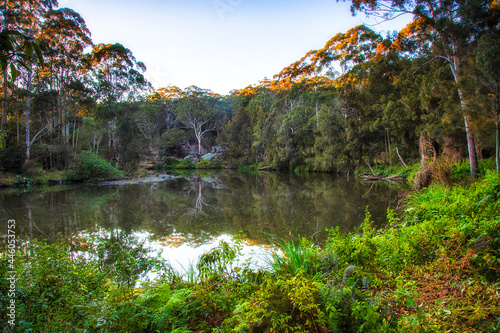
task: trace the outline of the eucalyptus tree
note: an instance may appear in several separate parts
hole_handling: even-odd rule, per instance
[[[101,118],[107,120],[108,130],[108,147],[113,161],[118,162],[117,147],[119,140],[117,128],[118,124],[118,110],[115,105],[122,101],[136,99],[138,95],[150,89],[151,85],[145,78],[143,74],[147,67],[141,62],[136,60],[131,51],[119,43],[115,44],[101,44],[95,45],[87,61],[87,66],[93,73],[93,84],[95,99],[99,102],[101,110]]]
[[[352,12],[363,12],[369,15],[374,15],[386,19],[391,19],[400,15],[409,14],[415,18],[404,32],[416,36],[421,43],[427,44],[432,52],[431,56],[436,59],[442,59],[447,62],[457,86],[457,90],[460,100],[467,139],[471,176],[475,177],[477,173],[477,162],[476,147],[470,121],[470,116],[467,110],[465,94],[462,84],[462,79],[464,72],[465,59],[472,54],[472,48],[482,34],[486,31],[488,26],[496,26],[499,18],[488,14],[494,9],[494,2],[487,0],[472,1],[460,0],[421,0],[411,1],[389,0],[352,0]],[[487,21],[493,18],[493,22]]]
[[[485,95],[487,96],[486,103],[487,114],[494,120],[496,129],[495,134],[496,139],[495,144],[495,156],[497,173],[500,173],[500,56],[500,36],[498,31],[493,31],[484,36],[479,40],[478,47],[475,52],[475,56],[476,60],[475,65],[479,72],[482,84],[478,89],[485,91]]]
[[[180,126],[185,129],[192,130],[198,144],[198,155],[201,156],[202,146],[202,138],[208,133],[216,131],[222,125],[223,113],[222,97],[209,90],[200,88],[195,86],[190,86],[183,91],[184,96],[179,100],[175,110]]]
[[[40,25],[40,19],[43,13],[57,4],[56,0],[37,0],[33,1],[21,0],[11,1],[5,0],[0,4],[1,8],[0,12],[2,27],[2,31],[0,34],[0,66],[3,76],[3,94],[2,113],[0,130],[3,130],[8,117],[7,102],[9,81],[14,82],[18,75],[20,69],[25,70],[27,78],[25,80],[28,93],[26,100],[26,142],[27,146],[26,155],[26,163],[29,163],[29,148],[34,141],[31,137],[30,115],[31,109],[31,90],[32,70],[33,62],[37,61],[43,63],[40,50],[35,40],[36,34],[38,33]],[[0,131],[0,140],[4,140],[4,133]]]
[[[18,14],[20,14],[16,29],[24,34],[28,39],[33,40],[40,32],[43,13],[44,13],[58,3],[53,0],[39,0],[35,1],[29,1],[23,2],[19,5],[13,7],[19,10]],[[30,159],[30,153],[31,147],[36,139],[48,126],[48,124],[42,128],[31,138],[31,114],[33,67],[36,57],[30,52],[28,52],[25,64],[26,74],[24,81],[27,93],[25,114],[26,132],[26,140],[25,165],[29,165]],[[8,14],[5,18],[5,25],[9,25]],[[7,7],[7,2],[4,2],[6,9]],[[4,73],[4,80],[6,76]]]
[[[377,103],[374,99],[380,98],[380,92],[371,95],[367,87],[374,78],[371,74],[373,65],[386,53],[388,41],[383,39],[383,37],[364,25],[360,25],[353,28],[344,33],[340,33],[331,38],[324,47],[316,52],[313,58],[315,65],[321,69],[325,66],[332,66],[331,63],[336,63],[341,69],[341,75],[335,80],[340,98],[341,111],[345,120],[344,124],[346,133],[344,151],[349,160],[357,156],[358,164],[362,163],[365,151],[376,141],[375,133],[372,126],[378,115],[372,106]]]
[[[45,14],[39,39],[45,58],[46,66],[40,70],[38,87],[46,94],[50,93],[55,96],[54,107],[56,111],[52,118],[52,126],[59,127],[63,143],[67,143],[70,135],[70,118],[73,117],[73,135],[74,137],[79,106],[77,101],[85,95],[85,50],[92,45],[90,33],[83,19],[79,14],[68,8],[50,10]]]

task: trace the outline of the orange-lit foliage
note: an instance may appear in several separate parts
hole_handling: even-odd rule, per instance
[[[184,92],[178,87],[176,86],[168,86],[166,87],[160,88],[156,90],[148,96],[148,100],[173,100],[181,98],[185,96]]]

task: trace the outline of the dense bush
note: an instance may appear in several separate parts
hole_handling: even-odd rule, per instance
[[[11,146],[13,147],[8,147],[4,149],[0,152],[0,170],[2,171],[14,173],[19,174],[23,171],[24,167],[25,157],[25,153],[26,147],[20,146]]]
[[[118,178],[122,176],[121,172],[118,170],[108,162],[96,154],[87,152],[85,152],[77,156],[73,171],[70,177],[76,180],[108,179]]]
[[[164,166],[169,167],[171,167],[177,163],[178,163],[178,161],[172,157],[168,156],[165,156],[163,160],[164,160]]]

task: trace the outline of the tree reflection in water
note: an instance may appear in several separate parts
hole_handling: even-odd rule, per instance
[[[386,209],[397,202],[399,190],[381,184],[367,185],[325,174],[314,174],[307,176],[274,173],[254,175],[244,175],[233,172],[217,172],[208,174],[195,173],[182,177],[171,178],[162,182],[115,186],[93,185],[40,188],[24,193],[0,192],[0,215],[16,220],[20,235],[53,239],[59,232],[69,239],[79,234],[105,231],[116,239],[136,233],[147,232],[151,241],[166,239],[172,236],[193,247],[208,243],[221,235],[245,234],[251,244],[268,244],[272,236],[285,238],[298,236],[310,238],[321,245],[328,236],[324,229],[336,227],[345,232],[351,231],[363,221],[367,205],[376,224],[382,225],[385,221]]]

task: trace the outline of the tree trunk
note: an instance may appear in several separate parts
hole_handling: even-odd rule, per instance
[[[1,122],[0,129],[3,130],[4,124],[6,122],[7,116],[7,107],[8,81],[7,68],[9,67],[6,67],[4,72],[3,79],[3,94],[2,113],[2,117]],[[8,1],[4,0],[3,17],[4,15],[4,24],[3,29],[7,31],[9,27],[8,22],[9,24],[8,17],[8,12],[7,7]]]
[[[198,141],[198,156],[201,161],[201,137],[197,137]]]
[[[25,162],[25,166],[28,167],[30,160],[30,151],[31,145],[30,130],[30,126],[31,92],[32,70],[32,68],[31,63],[28,72],[28,84],[27,89],[28,93],[26,105],[26,112],[25,116],[26,120],[26,146]]]
[[[471,130],[468,116],[466,113],[466,106],[464,97],[462,89],[461,90],[460,86],[457,88],[459,96],[464,120],[467,139],[468,150],[470,166],[470,173],[472,178],[476,178],[478,170],[478,163],[477,159],[476,148],[474,140],[474,136]],[[456,84],[460,84],[459,64],[460,60],[455,56],[448,58],[451,70]]]
[[[3,131],[4,125],[5,121],[6,123],[7,115],[7,98],[8,90],[7,88],[8,84],[7,71],[7,67],[4,72],[3,81],[3,94],[2,113],[1,125],[0,129],[2,129]]]
[[[477,177],[478,169],[478,164],[476,151],[476,147],[473,134],[470,128],[469,120],[467,115],[465,113],[464,115],[464,120],[467,138],[468,149],[470,166],[470,173],[472,178],[476,178]]]
[[[496,169],[497,173],[500,173],[500,150],[499,152],[500,146],[500,123],[497,119],[496,124],[496,150],[495,148],[496,154],[495,153],[496,163]]]

